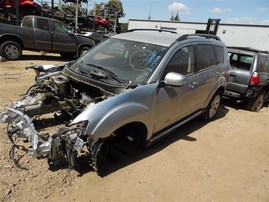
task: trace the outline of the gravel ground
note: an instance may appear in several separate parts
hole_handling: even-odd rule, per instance
[[[253,201],[269,201],[269,109],[267,104],[259,113],[246,111],[242,105],[224,102],[216,120],[207,124],[197,119],[179,128],[169,136],[151,147],[143,150],[132,147],[132,152],[121,160],[115,162],[105,177],[101,178],[91,171],[86,163],[82,165],[80,172],[63,167],[51,171],[45,159],[38,160],[28,156],[21,152],[16,153],[16,157],[20,158],[19,163],[28,170],[16,168],[8,156],[11,145],[6,134],[6,125],[0,123],[0,201],[115,201]],[[23,60],[0,62],[0,111],[2,111],[20,96],[34,81],[34,72],[23,67],[33,64],[57,64],[65,62],[57,55],[51,53],[41,57],[39,53],[26,51]],[[56,128],[48,124],[48,130],[53,132]]]

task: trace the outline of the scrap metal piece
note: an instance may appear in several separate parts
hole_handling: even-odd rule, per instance
[[[49,156],[51,148],[51,144],[52,138],[48,137],[47,141],[41,140],[40,135],[36,130],[33,124],[31,119],[27,115],[20,111],[15,109],[9,108],[4,112],[0,114],[0,121],[9,124],[8,133],[11,134],[15,134],[20,138],[27,138],[29,142],[31,142],[32,146],[28,148],[28,154],[36,158],[40,158]]]

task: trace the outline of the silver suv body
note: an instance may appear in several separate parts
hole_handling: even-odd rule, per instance
[[[262,108],[265,101],[269,99],[269,54],[261,51],[248,48],[238,47],[228,49],[231,67],[230,75],[224,95],[226,97],[233,100],[244,102],[246,103],[246,108],[251,111],[258,111]]]
[[[102,162],[108,157],[111,142],[122,138],[140,145],[148,146],[181,125],[199,116],[208,121],[214,118],[219,108],[221,98],[224,91],[229,70],[228,52],[224,44],[216,36],[202,35],[187,35],[181,36],[175,33],[161,31],[133,30],[110,38],[96,46],[77,60],[62,66],[30,66],[37,72],[36,84],[30,88],[24,96],[5,112],[1,113],[0,120],[9,123],[9,134],[16,134],[20,137],[26,137],[33,145],[27,150],[34,158],[47,157],[52,164],[64,157],[71,166],[76,166],[77,158],[86,154],[90,156],[91,165],[100,174]],[[55,112],[54,117],[62,121],[68,121],[68,126],[63,128],[52,136],[44,135],[36,130],[33,121],[36,115],[45,114]]]

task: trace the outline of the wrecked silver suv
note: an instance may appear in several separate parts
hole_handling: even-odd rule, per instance
[[[65,159],[71,167],[75,167],[80,156],[89,158],[89,163],[99,175],[102,164],[109,156],[111,142],[121,138],[140,145],[148,146],[169,133],[177,127],[199,116],[208,121],[214,118],[219,108],[222,95],[225,89],[226,82],[229,69],[228,54],[225,46],[218,37],[209,35],[185,35],[181,36],[177,34],[160,30],[133,30],[108,39],[95,47],[77,60],[64,65],[44,66],[37,65],[30,67],[36,71],[36,83],[16,102],[4,112],[0,116],[2,122],[8,123],[8,135],[14,144],[13,136],[28,140],[32,144],[27,150],[30,155],[37,158],[48,158],[50,164],[56,164],[61,159]],[[35,118],[45,114],[54,114],[55,119],[67,124],[51,134],[45,133],[37,130],[34,124]]]

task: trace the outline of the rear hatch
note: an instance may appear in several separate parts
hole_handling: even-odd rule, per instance
[[[229,52],[230,58],[231,67],[229,80],[227,86],[227,90],[242,94],[246,92],[248,88],[250,80],[252,74],[252,70],[255,58],[254,55],[247,54],[240,51],[235,51],[237,52]]]

